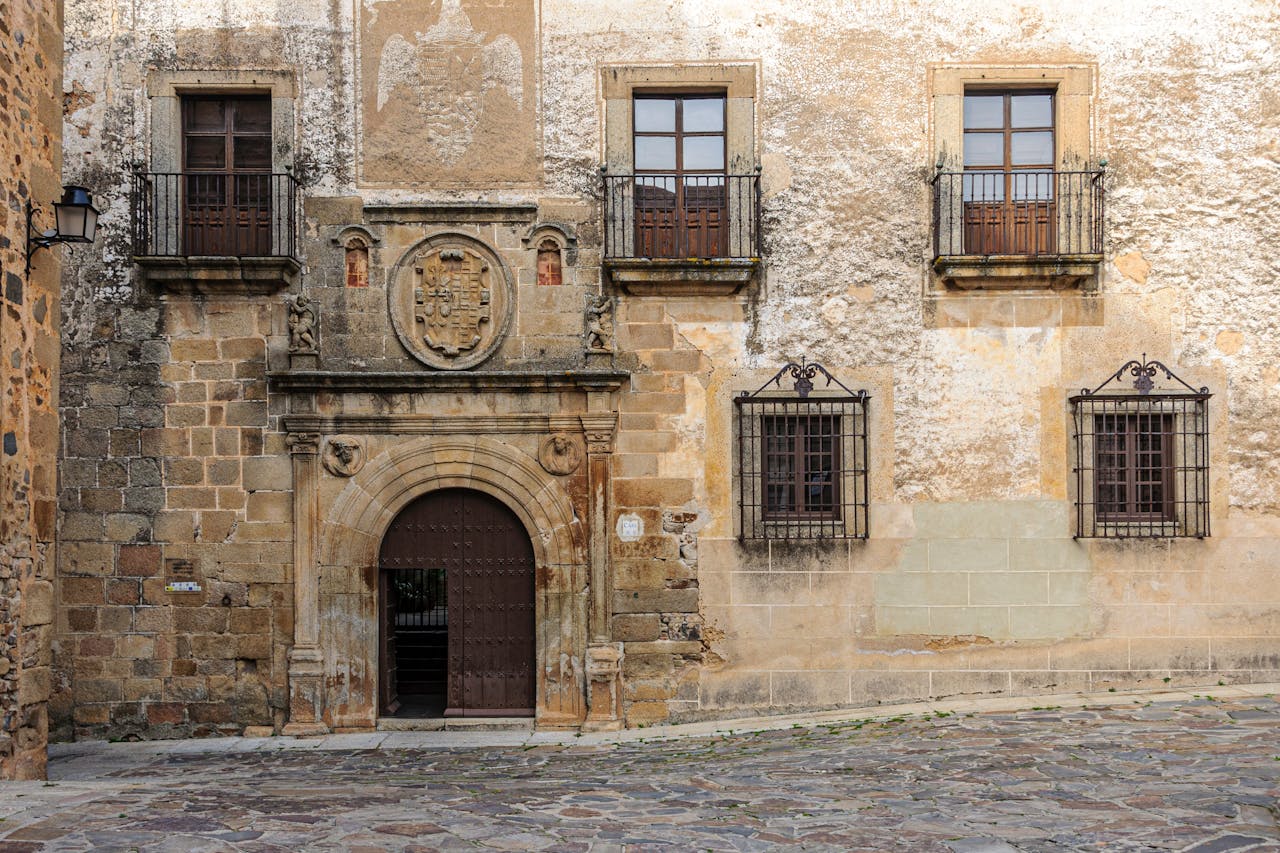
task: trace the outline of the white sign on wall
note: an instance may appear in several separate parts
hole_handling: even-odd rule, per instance
[[[617,535],[620,540],[626,542],[636,541],[642,537],[644,532],[644,526],[641,517],[633,513],[619,515],[616,528]]]

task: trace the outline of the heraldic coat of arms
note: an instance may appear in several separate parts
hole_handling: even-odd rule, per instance
[[[418,333],[428,347],[450,357],[455,357],[476,347],[485,337],[482,327],[491,322],[492,290],[490,284],[490,267],[483,259],[461,248],[446,248],[430,254],[414,267],[414,316]]]

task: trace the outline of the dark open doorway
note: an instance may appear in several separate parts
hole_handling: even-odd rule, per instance
[[[534,711],[534,561],[531,543],[521,522],[507,506],[483,493],[465,489],[445,489],[427,494],[406,506],[391,524],[383,540],[380,558],[380,650],[379,707],[381,715],[402,717],[465,716],[531,716]]]

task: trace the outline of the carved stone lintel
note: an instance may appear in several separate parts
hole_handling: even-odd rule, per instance
[[[285,441],[292,455],[316,455],[319,449],[320,435],[315,433],[291,433],[286,436]]]
[[[325,444],[321,460],[324,467],[331,475],[342,477],[352,477],[363,468],[365,461],[365,454],[363,445],[356,437],[345,435],[331,436]]]
[[[617,413],[608,413],[584,414],[580,417],[586,440],[589,454],[612,453],[617,421]]]
[[[622,643],[604,643],[590,645],[587,650],[586,670],[588,697],[588,715],[582,726],[583,732],[619,731],[623,727],[622,708],[622,664],[624,655]]]
[[[544,440],[539,448],[538,457],[540,463],[547,472],[554,475],[563,476],[571,474],[578,469],[581,463],[582,453],[574,438],[565,432],[557,432]]]

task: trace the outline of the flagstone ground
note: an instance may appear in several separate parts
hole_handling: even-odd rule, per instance
[[[1213,694],[1108,694],[1029,700],[996,699],[871,709],[860,718],[830,714],[794,721],[776,718],[587,736],[526,732],[399,732],[306,739],[280,738],[58,745],[50,756],[50,781],[0,785],[0,852],[38,850],[557,850],[762,850],[789,844],[805,850],[1016,851],[1136,850],[1244,851],[1280,850],[1277,798],[1280,794],[1280,685],[1222,687]]]

